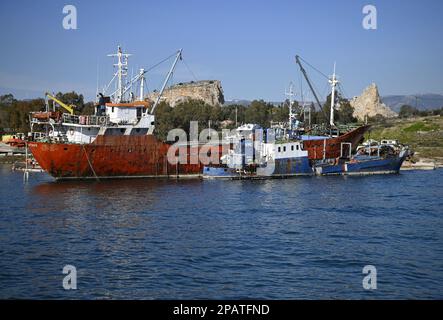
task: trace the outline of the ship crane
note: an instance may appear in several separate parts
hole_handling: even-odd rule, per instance
[[[74,113],[74,108],[77,106],[72,105],[68,105],[64,103],[52,95],[48,93],[45,94],[47,100],[52,100],[69,112],[72,116]]]
[[[150,114],[154,114],[154,112],[156,108],[159,103],[165,89],[173,73],[175,68],[178,61],[178,60],[182,60],[182,49],[181,49],[177,51],[175,59],[165,79],[161,89],[155,102],[152,108],[151,109]]]
[[[320,109],[324,115],[327,120],[328,117],[325,112],[316,93],[308,76],[306,71],[301,63],[300,58],[300,56],[296,55],[295,60],[296,58],[296,63],[299,65],[300,69],[316,101]]]

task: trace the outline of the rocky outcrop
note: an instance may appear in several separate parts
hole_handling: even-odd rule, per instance
[[[374,117],[378,114],[388,118],[399,116],[382,102],[379,94],[378,89],[375,83],[373,83],[363,91],[363,93],[358,97],[353,98],[350,102],[351,106],[355,109],[353,115],[360,120],[364,120],[366,116],[370,117]]]
[[[191,100],[201,100],[208,104],[213,106],[218,105],[222,105],[224,102],[223,90],[220,81],[216,80],[207,80],[203,81],[180,83],[172,86],[165,90],[161,98],[161,101],[166,101],[171,107],[175,107],[177,104]],[[148,95],[148,98],[154,101],[158,98],[158,92],[154,92]]]

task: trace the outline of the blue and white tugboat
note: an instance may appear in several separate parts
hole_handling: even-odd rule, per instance
[[[275,140],[275,129],[263,130],[259,125],[251,124],[247,124],[237,128],[235,134],[227,138],[232,147],[226,154],[221,157],[221,164],[217,166],[205,166],[203,170],[203,178],[251,179],[280,178],[295,176],[310,175],[314,173],[313,169],[308,158],[308,152],[303,149],[303,142],[301,139]]]

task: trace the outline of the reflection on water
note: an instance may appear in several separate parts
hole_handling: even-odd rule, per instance
[[[32,175],[29,184],[23,184],[22,174],[12,173],[0,166],[1,181],[0,200],[0,298],[227,298],[427,298],[442,298],[443,267],[443,226],[441,218],[443,171],[413,172],[390,176],[354,177],[317,177],[283,180],[251,181],[152,180],[148,179],[56,182],[45,175]],[[376,264],[380,279],[376,293],[361,289],[362,267],[367,264]],[[62,267],[67,264],[76,265],[78,272],[78,291],[62,290]]]

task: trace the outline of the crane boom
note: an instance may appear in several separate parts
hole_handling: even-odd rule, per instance
[[[153,115],[156,108],[160,101],[162,95],[171,76],[173,72],[178,61],[178,60],[182,60],[182,49],[181,49],[176,53],[176,57],[168,73],[157,98],[150,112]]]
[[[68,105],[64,103],[55,97],[48,93],[46,93],[46,98],[54,101],[66,110],[72,115],[74,114],[74,107],[76,106],[70,105]]]
[[[318,105],[320,109],[324,115],[327,120],[327,116],[325,113],[317,95],[313,87],[305,70],[300,61],[300,58],[297,54],[295,58],[296,59],[296,63],[298,64],[303,75]]]

